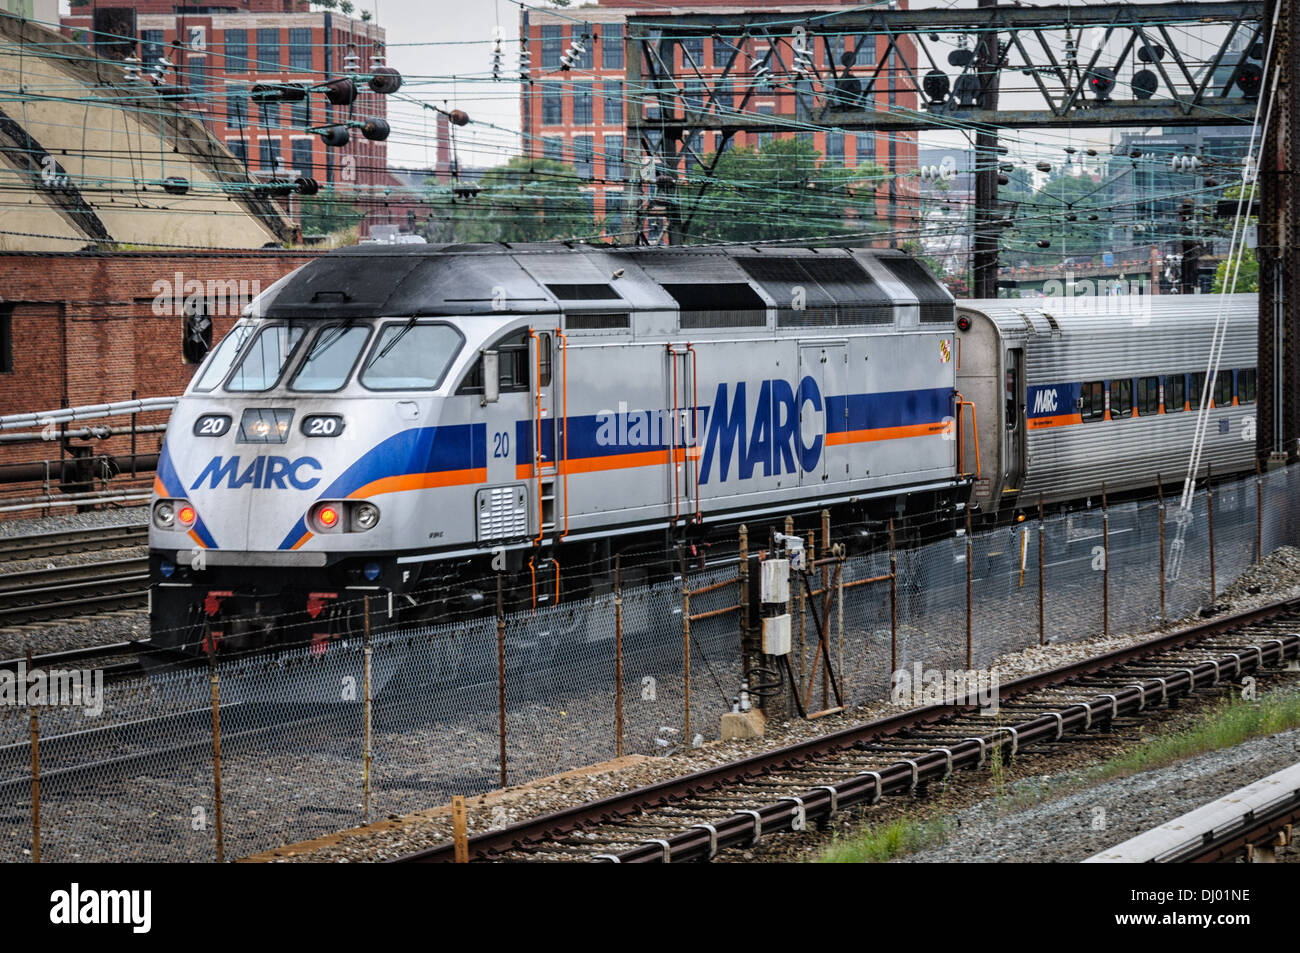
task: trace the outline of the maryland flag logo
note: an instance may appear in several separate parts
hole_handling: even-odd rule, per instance
[[[939,343],[940,345],[940,359],[941,363],[949,363],[951,360],[951,347],[950,342],[946,339],[941,339]]]

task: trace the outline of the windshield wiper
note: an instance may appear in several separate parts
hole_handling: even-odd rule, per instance
[[[335,326],[329,331],[332,335],[318,342],[309,357],[309,361],[319,357],[339,340],[343,337],[345,333],[353,327],[357,318],[347,318],[344,324]]]
[[[367,369],[384,358],[401,340],[406,334],[415,324],[417,320],[417,316],[411,316],[408,321],[389,343],[382,348],[375,357],[367,363]]]

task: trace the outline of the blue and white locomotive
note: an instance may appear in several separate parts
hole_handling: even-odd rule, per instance
[[[951,506],[963,490],[953,426],[955,390],[954,301],[922,265],[896,252],[867,249],[611,249],[550,246],[362,246],[323,256],[267,288],[201,367],[173,414],[157,477],[151,524],[153,638],[158,645],[224,647],[325,638],[353,629],[358,596],[372,594],[394,618],[433,619],[448,606],[469,607],[484,599],[482,580],[504,567],[529,602],[554,601],[568,566],[609,565],[614,555],[652,539],[704,542],[711,524],[837,504]]]
[[[325,640],[357,631],[362,597],[395,623],[438,621],[495,601],[494,578],[506,579],[507,609],[552,602],[610,575],[616,556],[658,553],[680,544],[701,547],[723,531],[734,554],[734,524],[836,506],[855,519],[957,512],[964,503],[996,517],[1045,495],[1052,502],[1093,493],[1109,471],[1116,490],[1152,481],[1151,448],[1175,458],[1195,414],[1172,413],[1175,381],[1191,390],[1212,331],[1203,298],[1194,321],[1178,318],[1190,299],[1158,299],[1142,328],[1119,331],[1115,322],[1061,321],[1026,303],[977,302],[962,310],[922,264],[895,251],[853,248],[601,248],[588,245],[359,246],[320,257],[273,284],[205,361],[173,413],[158,469],[151,515],[151,625],[154,644],[193,653]],[[1216,390],[1227,431],[1212,430],[1206,452],[1217,470],[1249,467],[1253,448],[1242,439],[1253,391],[1254,332],[1245,325],[1253,297],[1230,298],[1234,333],[1229,391]]]

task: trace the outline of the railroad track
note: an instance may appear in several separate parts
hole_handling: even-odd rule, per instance
[[[26,571],[0,575],[0,627],[32,623],[144,606],[147,602],[148,560],[141,558],[81,564],[72,566]]]
[[[135,524],[105,528],[66,531],[13,537],[0,537],[0,564],[48,556],[144,546],[147,542],[148,524]]]
[[[47,670],[73,667],[91,667],[104,671],[106,679],[139,674],[144,671],[139,657],[150,650],[150,643],[145,640],[110,643],[38,655],[34,655],[30,665],[23,659],[12,659],[0,661],[0,671],[16,673],[20,666],[26,666],[28,671],[35,669]]]
[[[975,704],[944,704],[915,709],[772,751],[470,837],[470,860],[571,860],[660,863],[708,860],[725,848],[752,845],[770,835],[826,824],[837,811],[875,803],[885,796],[913,793],[962,769],[975,769],[1014,757],[1028,746],[1057,744],[1144,713],[1201,690],[1300,659],[1300,602],[1299,598],[1204,622],[1195,627],[1000,685],[1001,712],[996,720],[979,714]],[[395,862],[446,862],[454,859],[454,845],[448,843],[399,858]]]

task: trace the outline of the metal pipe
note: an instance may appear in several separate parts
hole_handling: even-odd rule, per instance
[[[505,635],[506,624],[504,612],[503,585],[502,573],[497,573],[497,646],[498,680],[499,752],[499,782],[502,789],[507,788],[507,749]]]
[[[1109,636],[1109,531],[1107,489],[1104,481],[1102,487],[1103,531],[1103,635]]]
[[[176,405],[179,397],[156,397],[109,403],[68,407],[47,411],[22,413],[0,416],[0,431],[36,426],[43,427],[50,423],[58,423],[115,416],[123,416],[154,411],[171,411]]]

